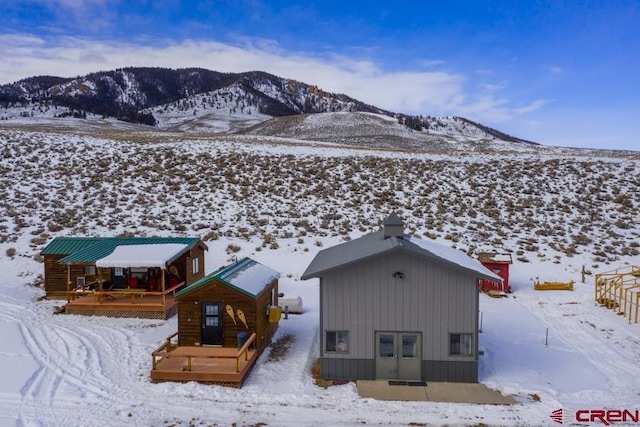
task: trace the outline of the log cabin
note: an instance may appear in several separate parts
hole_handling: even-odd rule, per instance
[[[267,348],[277,328],[281,313],[278,303],[278,280],[281,274],[249,258],[243,258],[205,277],[176,293],[178,308],[178,331],[166,340],[164,344],[152,353],[152,365],[151,378],[155,381],[193,381],[241,387],[261,353]]]
[[[197,237],[57,237],[45,247],[41,253],[44,258],[44,285],[47,299],[67,299],[66,312],[76,314],[127,317],[167,318],[175,314],[177,307],[174,297],[174,293],[204,276],[204,252],[209,248]]]

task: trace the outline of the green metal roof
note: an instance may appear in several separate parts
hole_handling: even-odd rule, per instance
[[[103,238],[89,237],[57,237],[47,245],[41,252],[42,255],[68,255],[87,248],[104,239]]]
[[[179,297],[184,294],[188,293],[204,286],[214,280],[226,285],[254,299],[264,291],[271,283],[275,279],[280,278],[280,273],[255,261],[251,258],[245,257],[202,278],[176,293],[175,297]]]
[[[79,238],[57,237],[43,250],[42,254],[62,254],[68,255],[59,262],[69,264],[79,263],[83,264],[90,263],[94,263],[98,260],[112,253],[117,246],[132,245],[144,245],[174,243],[184,244],[191,248],[201,241],[199,238],[189,237],[120,237],[98,238]]]

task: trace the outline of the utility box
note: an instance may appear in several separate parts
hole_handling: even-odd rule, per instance
[[[303,314],[303,304],[302,300],[300,296],[284,296],[278,298],[278,304],[282,311],[286,311],[288,306],[288,313],[299,314]]]
[[[280,307],[275,307],[271,306],[269,310],[269,322],[274,323],[276,323],[280,321],[282,311]]]

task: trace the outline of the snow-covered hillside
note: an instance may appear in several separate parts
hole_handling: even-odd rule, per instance
[[[318,139],[317,131],[334,142],[367,145],[378,148],[385,147],[423,149],[426,144],[430,150],[452,143],[487,141],[508,142],[527,142],[460,117],[408,116],[402,113],[388,111],[362,102],[343,94],[327,92],[316,86],[258,71],[242,73],[223,73],[196,68],[178,69],[131,67],[70,78],[42,76],[28,78],[12,84],[0,85],[0,120],[7,120],[65,116],[70,115],[78,117],[95,116],[101,119],[116,118],[127,122],[158,126],[162,129],[200,133],[233,133],[274,118],[304,114],[361,112],[380,115],[379,122],[392,117],[407,129],[387,129],[382,133],[375,133],[375,129],[364,132],[352,124],[344,123],[344,119],[366,121],[363,115],[331,115],[332,125],[326,129],[315,127],[310,135],[302,133],[302,138]],[[282,129],[294,121],[281,120],[262,128],[253,128],[252,133],[260,129],[263,135],[294,137],[301,133],[301,129]],[[343,131],[334,134],[331,129],[340,125]]]
[[[640,391],[640,327],[593,302],[593,274],[640,261],[640,226],[636,217],[640,199],[640,159],[638,154],[556,150],[484,152],[468,151],[444,152],[382,151],[318,142],[249,135],[212,137],[111,128],[71,131],[54,127],[13,127],[0,124],[0,270],[0,336],[0,426],[231,425],[542,425],[551,423],[549,416],[555,409],[635,409]],[[481,295],[482,319],[480,381],[517,398],[517,406],[493,406],[424,402],[382,402],[360,398],[353,383],[324,389],[313,385],[309,368],[317,354],[318,282],[298,279],[318,250],[375,230],[392,209],[405,220],[408,232],[473,254],[489,248],[513,253],[512,295],[498,300]],[[242,390],[198,384],[150,383],[151,352],[176,329],[176,322],[53,315],[56,301],[40,301],[43,291],[31,285],[43,271],[37,254],[52,237],[70,235],[194,235],[208,242],[207,272],[229,262],[232,256],[249,256],[281,272],[281,291],[304,297],[305,313],[282,321],[277,337],[290,333],[297,339],[284,360],[269,363],[265,353]],[[530,286],[535,281],[577,281],[575,292],[536,293]],[[583,265],[588,272],[584,285],[581,278]]]
[[[521,151],[536,152],[540,148],[535,144],[504,141],[457,117],[425,118],[425,122],[428,126],[419,131],[400,124],[396,118],[380,114],[361,112],[332,112],[278,117],[265,121],[243,132],[250,135],[274,136],[284,138],[317,141],[326,141],[368,148],[413,150],[434,152],[441,151],[448,152],[452,150],[491,152],[492,151]]]
[[[152,113],[156,119],[158,128],[187,132],[218,133],[232,133],[271,119],[271,117],[260,112],[262,104],[260,99],[253,95],[248,93],[242,85],[234,84],[226,88],[190,96],[181,100],[151,108],[144,111]]]

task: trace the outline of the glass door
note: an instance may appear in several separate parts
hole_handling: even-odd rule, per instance
[[[376,374],[376,379],[397,379],[411,381],[422,381],[421,368],[422,364],[421,333],[397,332],[376,332],[375,340],[376,340],[375,356]]]

